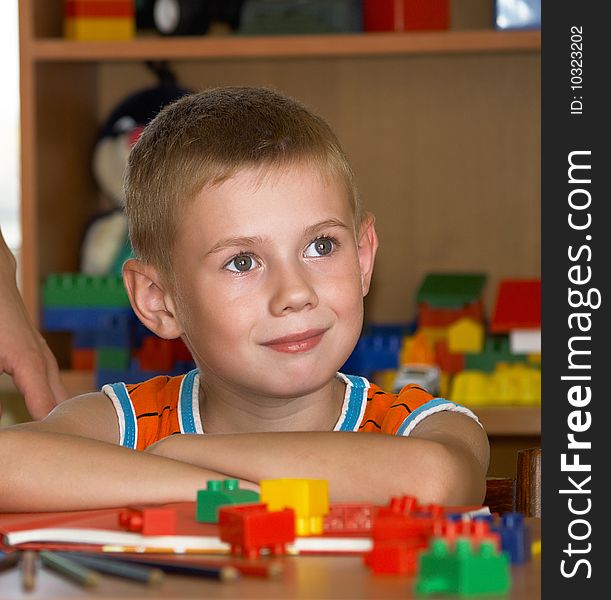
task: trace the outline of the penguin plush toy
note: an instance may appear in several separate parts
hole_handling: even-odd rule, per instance
[[[132,255],[128,237],[126,216],[123,209],[124,205],[123,178],[130,149],[137,140],[143,128],[165,106],[191,91],[178,85],[172,80],[161,80],[158,85],[133,93],[117,105],[99,131],[93,152],[92,163],[93,174],[103,196],[111,208],[94,217],[85,230],[81,251],[80,272],[91,275],[120,274],[123,262]]]

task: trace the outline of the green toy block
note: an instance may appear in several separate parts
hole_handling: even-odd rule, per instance
[[[416,592],[421,595],[440,594],[456,594],[462,597],[483,594],[505,594],[511,586],[509,559],[505,552],[499,553],[491,541],[481,541],[474,549],[468,538],[457,538],[454,548],[449,548],[445,538],[434,538],[430,544],[428,552],[424,552],[420,555],[419,574],[415,586]]]
[[[117,274],[96,276],[86,275],[79,273],[60,273],[48,275],[43,287],[43,303],[45,307],[85,307],[89,308],[98,307],[118,307],[129,306],[129,300],[123,284],[122,276]]]
[[[107,369],[126,370],[129,368],[130,360],[130,353],[129,349],[122,348],[102,347],[96,348],[96,369]]]
[[[432,308],[460,308],[480,298],[486,279],[486,274],[430,273],[425,276],[417,293],[416,299],[418,303],[425,302]]]
[[[219,507],[227,505],[251,503],[259,503],[259,495],[256,491],[240,489],[238,480],[234,479],[226,479],[224,480],[211,480],[207,482],[207,488],[204,490],[198,490],[197,494],[196,511],[196,521],[208,523],[218,523],[218,513]]]
[[[497,364],[503,362],[510,364],[519,363],[527,363],[528,359],[526,355],[520,354],[513,354],[510,349],[509,337],[506,335],[497,335],[493,336],[488,336],[485,341],[483,351],[477,354],[465,354],[465,369],[481,371],[489,373],[493,372]]]

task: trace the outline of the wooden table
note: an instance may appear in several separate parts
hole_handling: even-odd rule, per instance
[[[269,600],[295,598],[311,600],[320,599],[341,599],[352,600],[365,599],[382,600],[391,598],[405,600],[416,597],[413,590],[414,578],[392,575],[374,575],[364,566],[360,557],[320,556],[301,556],[283,558],[284,572],[278,579],[265,579],[243,576],[237,581],[223,582],[172,575],[167,575],[160,587],[152,588],[104,575],[98,587],[90,592],[67,582],[55,574],[45,569],[39,570],[37,588],[31,592],[22,592],[19,571],[15,569],[0,574],[0,596],[1,600],[49,598],[65,599],[78,598],[105,598],[110,599],[163,598],[260,599]],[[535,556],[528,564],[512,567],[512,588],[506,596],[501,596],[505,600],[536,600],[541,597],[540,558]],[[540,519],[527,519],[533,529],[533,539],[540,539]]]

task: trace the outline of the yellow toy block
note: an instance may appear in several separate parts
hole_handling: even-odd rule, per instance
[[[267,504],[269,511],[281,510],[286,507],[294,509],[296,516],[296,532],[298,536],[319,535],[323,533],[323,518],[329,511],[328,482],[324,480],[312,479],[297,479],[281,478],[283,479],[266,480],[260,481],[260,502]]]
[[[64,24],[64,36],[68,39],[82,41],[119,41],[132,39],[135,35],[135,21],[133,17],[111,17],[107,18],[99,17],[77,17],[73,18],[66,18]]]
[[[373,382],[380,386],[384,390],[388,391],[392,391],[397,374],[397,369],[386,369],[374,372],[372,378]]]
[[[484,339],[484,328],[482,324],[469,317],[463,317],[449,326],[447,335],[449,352],[457,354],[470,353],[480,353],[483,351]]]
[[[446,372],[441,372],[440,376],[439,389],[439,396],[443,398],[449,398],[450,389],[451,375]]]
[[[539,369],[530,367],[521,363],[512,364],[500,363],[491,375],[491,391],[494,395],[493,397],[498,404],[527,405],[536,405],[541,403],[541,373]]]
[[[489,377],[487,373],[475,370],[466,370],[455,374],[451,385],[450,400],[459,404],[472,405],[486,405],[492,403],[490,392]]]

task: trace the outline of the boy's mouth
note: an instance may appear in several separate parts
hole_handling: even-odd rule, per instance
[[[300,333],[288,335],[265,342],[262,345],[278,352],[291,353],[296,353],[305,352],[317,346],[320,341],[327,330],[325,329],[312,329]]]

